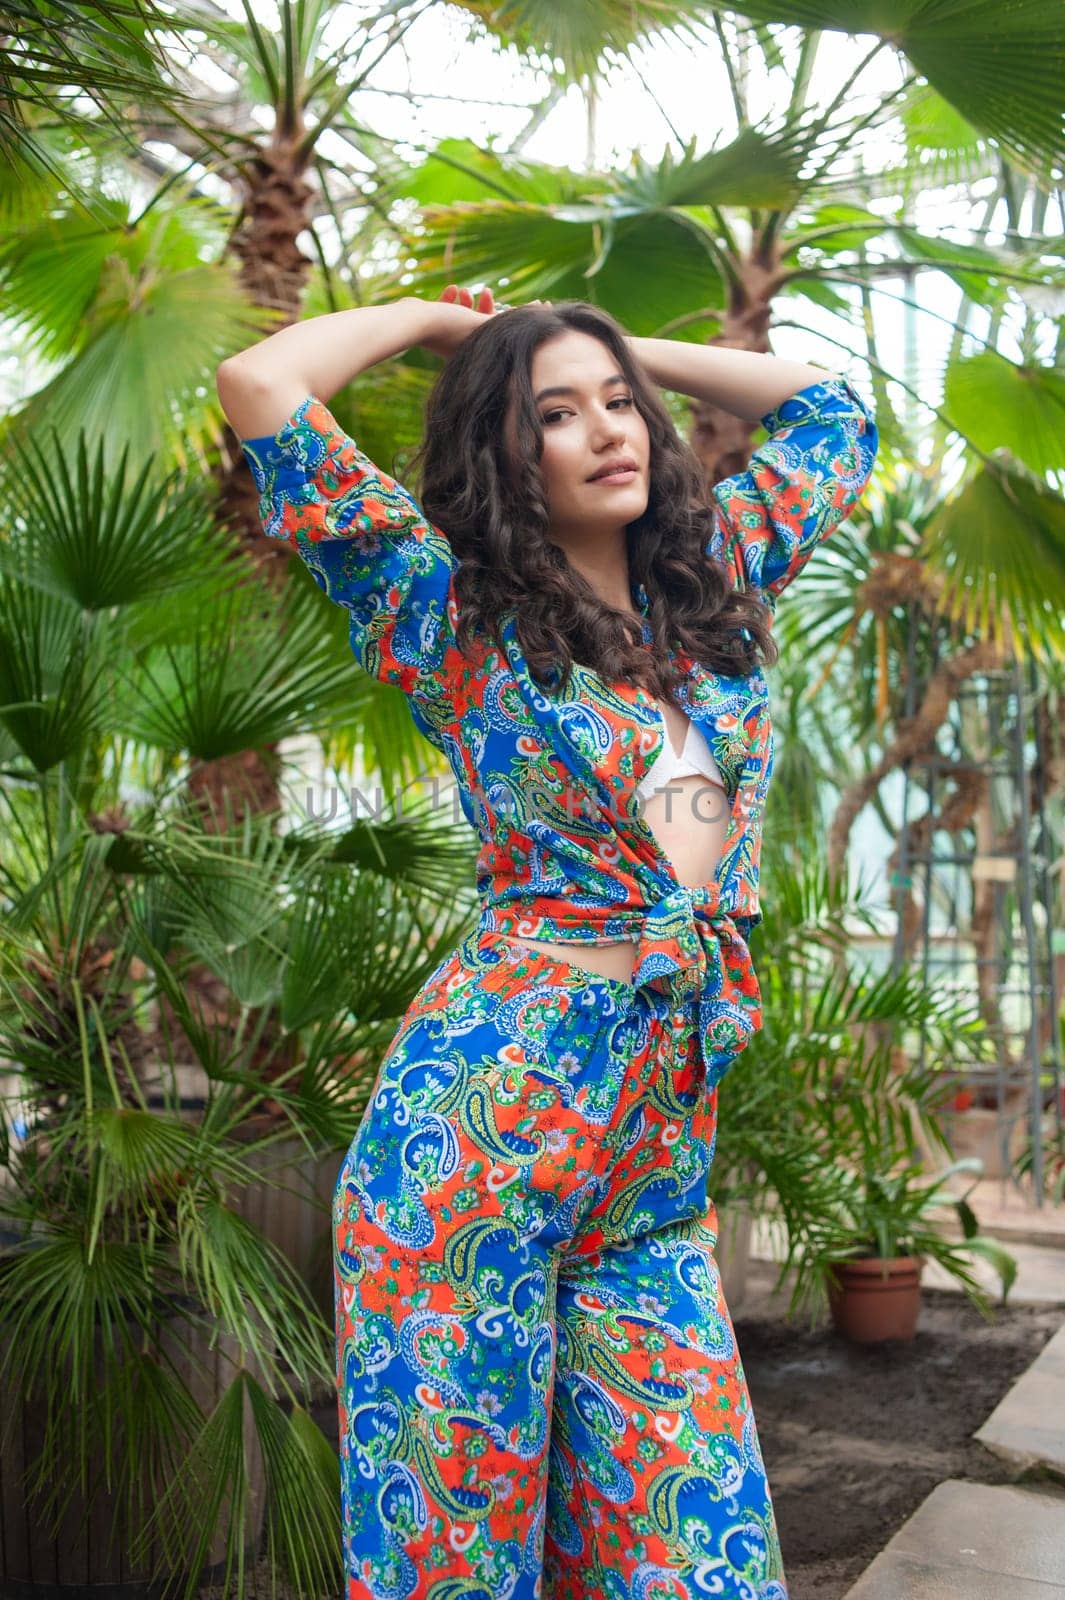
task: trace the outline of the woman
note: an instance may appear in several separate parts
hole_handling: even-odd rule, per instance
[[[480,923],[422,985],[392,1041],[338,1182],[334,1209],[344,1562],[350,1597],[418,1597],[779,1600],[787,1595],[777,1534],[747,1388],[713,1255],[718,1224],[707,1193],[720,1077],[761,1023],[759,989],[747,942],[758,912],[758,845],[773,753],[764,666],[777,657],[770,626],[777,597],[857,500],[872,470],[877,434],[867,408],[844,378],[772,356],[627,336],[607,314],[580,302],[507,308],[453,289],[443,298],[322,315],[277,333],[219,368],[218,391],[256,477],[265,532],[294,546],[329,597],[349,611],[351,646],[367,671],[405,690],[416,726],[451,763],[467,818],[479,833]],[[324,403],[357,373],[417,342],[448,358],[428,404],[420,503],[361,453]],[[675,431],[655,383],[763,423],[769,435],[744,472],[705,492],[697,460]]]

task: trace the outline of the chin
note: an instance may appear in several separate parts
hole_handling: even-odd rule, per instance
[[[623,488],[619,488],[613,491],[606,502],[613,507],[623,507],[626,517],[641,515],[649,503],[649,492],[646,486],[634,485]],[[632,506],[637,509],[631,511]]]

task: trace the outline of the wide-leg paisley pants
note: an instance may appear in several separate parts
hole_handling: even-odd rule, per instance
[[[716,1091],[706,1092],[694,1007],[655,987],[603,977],[490,931],[478,930],[444,960],[416,996],[388,1050],[338,1182],[334,1210],[344,1566],[349,1600],[665,1600],[787,1600],[778,1537],[744,1373],[714,1258],[717,1219],[706,1190],[716,1131]]]

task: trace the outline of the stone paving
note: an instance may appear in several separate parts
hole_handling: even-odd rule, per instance
[[[938,1485],[848,1592],[845,1600],[1050,1600],[1065,1597],[1065,1324],[975,1433],[975,1438],[1003,1461],[1006,1477],[1025,1477],[1026,1481],[993,1485],[953,1480]],[[1018,1276],[1009,1298],[1019,1303],[1065,1303],[1065,1250],[1045,1242],[1054,1234],[1046,1218],[1024,1238],[988,1223],[985,1210],[979,1213],[983,1227],[1000,1235],[1018,1261]],[[925,1281],[939,1288],[953,1287],[946,1275],[926,1267]],[[990,1287],[995,1277],[981,1272]]]
[[[1001,1179],[983,1178],[970,1187],[968,1181],[959,1184],[965,1191],[983,1230],[1012,1245],[1015,1239],[1065,1248],[1065,1206],[1047,1202],[1037,1208],[1014,1183]]]
[[[978,1441],[1019,1470],[1041,1469],[1058,1477],[1065,1487],[1065,1329],[1064,1325],[1044,1348],[1035,1361],[1012,1387],[975,1435]],[[1063,1530],[1062,1544],[1065,1549],[1065,1534]]]
[[[933,1491],[846,1595],[846,1600],[1050,1600],[1065,1594],[1065,1496],[1041,1487],[998,1486],[948,1480]]]

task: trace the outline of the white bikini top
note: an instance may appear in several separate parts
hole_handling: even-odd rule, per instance
[[[662,711],[661,702],[657,700],[653,703],[658,707],[664,741],[662,750],[636,788],[636,795],[644,800],[678,778],[690,775],[702,776],[722,787],[726,788],[706,738],[693,720],[689,719],[684,746],[679,755],[674,749]]]

